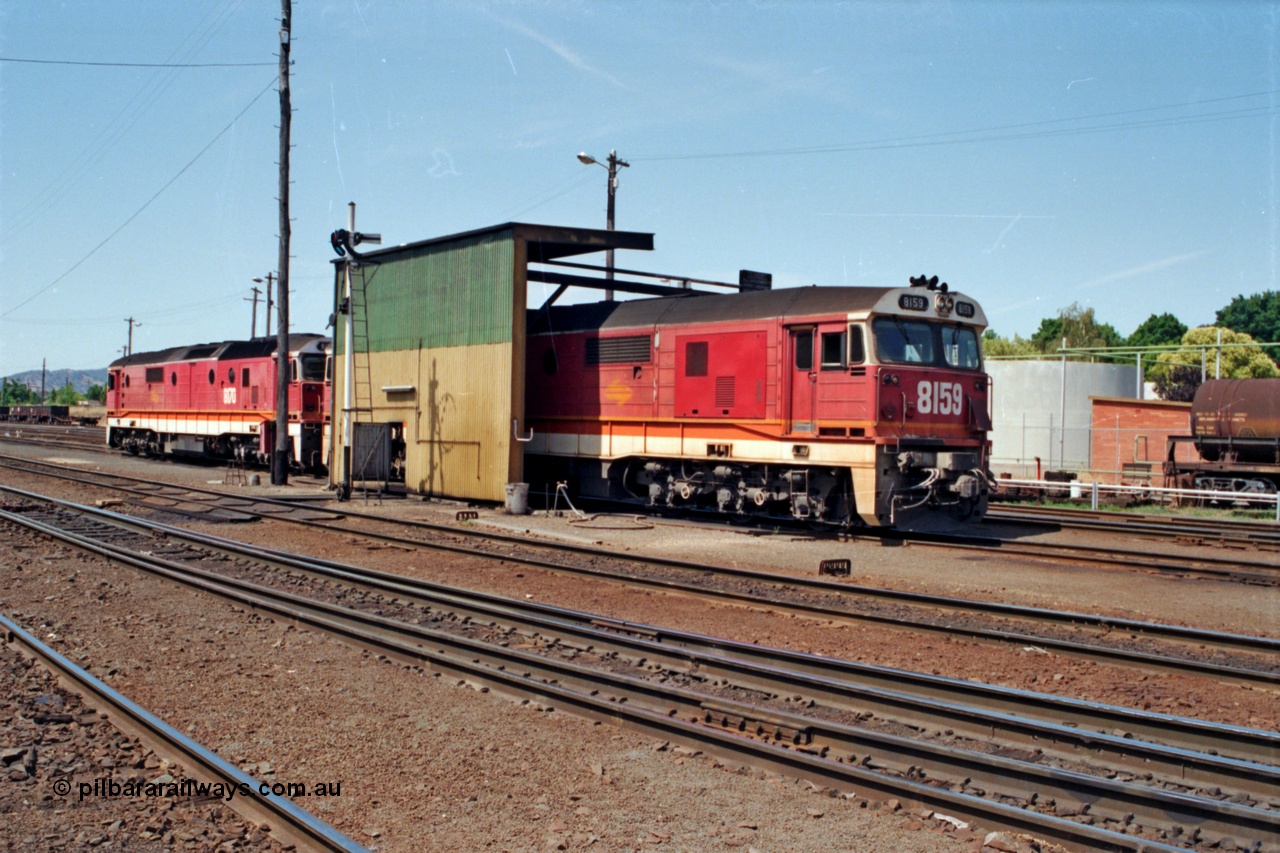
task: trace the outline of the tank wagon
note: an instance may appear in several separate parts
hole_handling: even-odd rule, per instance
[[[1206,381],[1199,386],[1193,399],[1190,417],[1190,436],[1176,436],[1169,439],[1165,471],[1179,486],[1257,494],[1274,494],[1280,481],[1280,379],[1220,379]],[[1193,443],[1201,460],[1189,463],[1177,460],[1175,456],[1177,444]]]
[[[177,455],[267,464],[275,445],[276,343],[275,337],[182,346],[118,358],[109,367],[107,385],[107,442],[110,447],[152,456]],[[306,469],[324,469],[332,367],[330,339],[316,334],[289,335],[291,374],[288,396],[289,428],[295,459]]]
[[[530,314],[527,339],[526,413],[533,435],[525,445],[525,473],[535,490],[566,480],[573,493],[630,501],[652,507],[701,509],[731,515],[797,519],[831,525],[890,525],[933,512],[974,520],[985,514],[989,489],[989,376],[984,372],[979,340],[987,321],[976,301],[922,276],[899,288],[812,287],[714,295],[707,294],[546,308]]]

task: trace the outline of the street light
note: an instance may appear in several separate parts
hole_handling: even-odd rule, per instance
[[[614,230],[615,197],[618,183],[617,178],[617,171],[619,167],[629,167],[629,163],[618,158],[615,150],[611,150],[607,161],[607,166],[584,152],[580,152],[576,158],[585,165],[599,165],[608,170],[607,199],[607,215],[606,228],[610,231]],[[610,247],[606,252],[606,279],[611,281],[614,277],[614,250]],[[605,290],[605,301],[614,301],[614,291],[610,288]]]

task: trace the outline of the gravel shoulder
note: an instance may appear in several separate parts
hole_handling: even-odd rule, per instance
[[[284,781],[342,781],[342,795],[302,804],[357,840],[379,850],[465,849],[528,850],[560,849],[977,850],[983,838],[939,820],[826,795],[791,782],[740,774],[707,758],[658,749],[635,734],[524,706],[393,665],[310,631],[274,623],[215,600],[70,551],[40,555],[32,539],[7,534],[0,544],[0,607],[41,636],[56,634],[55,646],[144,706],[241,766],[267,767]],[[516,566],[384,546],[356,535],[324,535],[278,523],[192,525],[209,532],[443,582],[638,621],[823,654],[1272,729],[1280,726],[1274,695],[1195,680],[1111,670],[1026,649],[1019,650],[781,617],[767,608],[724,607]],[[949,556],[936,549],[882,546],[864,539],[841,543],[782,532],[764,536],[610,516],[583,522],[568,516],[514,517],[483,507],[473,525],[551,541],[599,542],[612,548],[812,577],[820,560],[846,556],[855,562],[850,582],[1275,636],[1280,620],[1280,594],[1277,590],[972,555]],[[85,466],[204,485],[221,479],[222,470],[87,456]],[[403,499],[351,504],[352,508],[450,524],[460,505]],[[0,482],[88,503],[114,494],[4,471]],[[239,488],[245,494],[316,494],[319,487],[297,479],[288,487]],[[58,450],[60,462],[77,454]]]

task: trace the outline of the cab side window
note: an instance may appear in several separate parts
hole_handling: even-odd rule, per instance
[[[820,336],[820,365],[823,370],[834,370],[843,368],[845,363],[846,348],[845,344],[846,336],[844,331],[839,332],[823,332]]]
[[[864,363],[866,358],[863,332],[863,328],[859,325],[850,325],[849,330],[849,335],[848,364],[853,365]]]

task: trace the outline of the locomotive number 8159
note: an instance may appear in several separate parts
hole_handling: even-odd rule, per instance
[[[525,446],[525,476],[536,489],[567,481],[576,493],[657,507],[698,509],[727,515],[799,519],[832,526],[901,524],[919,516],[942,513],[960,519],[982,517],[989,493],[989,379],[983,370],[979,340],[986,321],[976,301],[923,277],[902,288],[812,287],[722,295],[703,294],[551,308],[531,315],[527,339],[526,412],[535,437]]]

